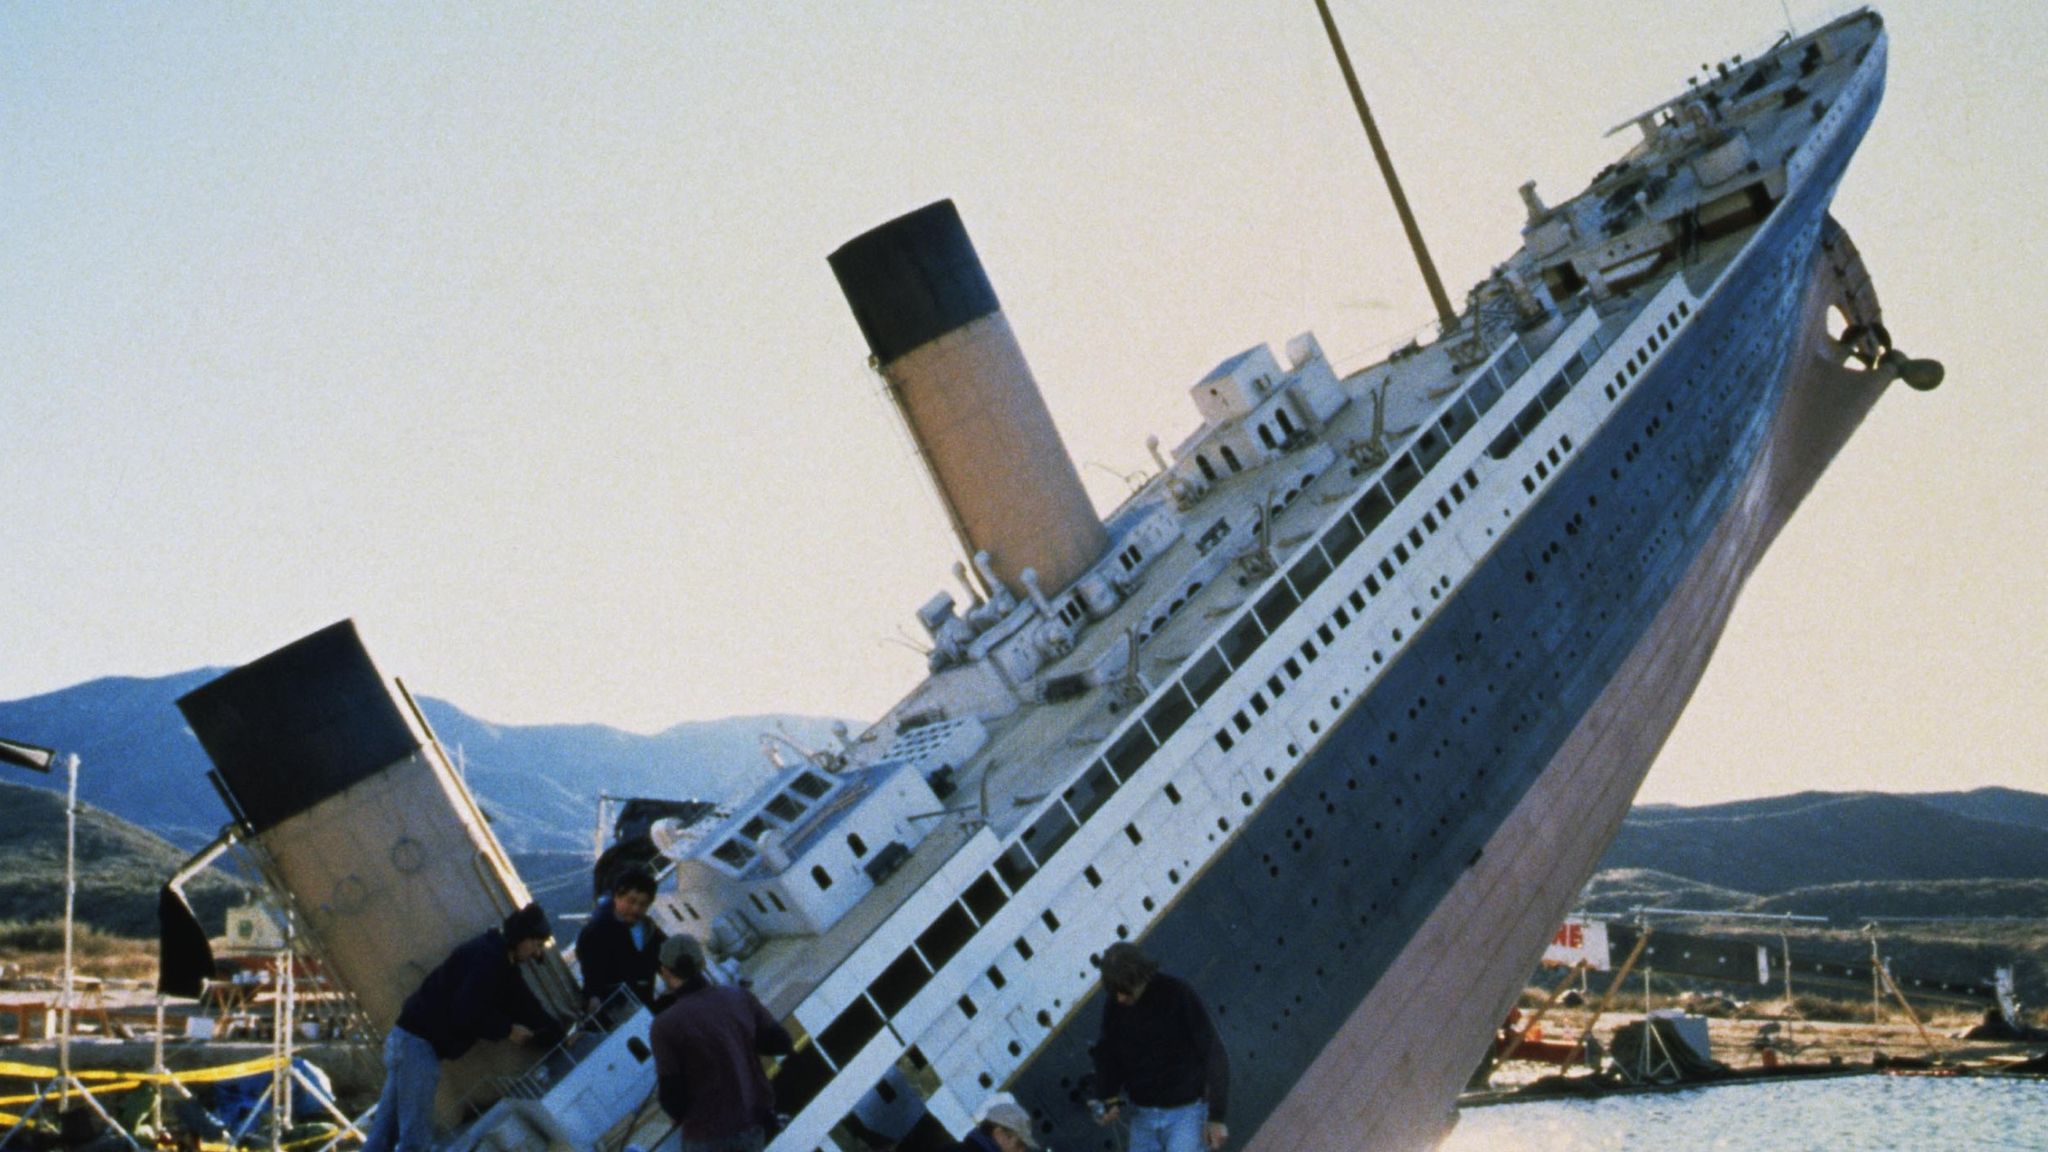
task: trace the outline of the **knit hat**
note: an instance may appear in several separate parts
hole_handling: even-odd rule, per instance
[[[1027,1111],[1015,1100],[995,1100],[983,1109],[983,1122],[1006,1129],[1016,1136],[1027,1148],[1036,1150],[1041,1147],[1035,1135],[1033,1122]]]
[[[660,966],[684,977],[701,973],[707,966],[706,955],[702,943],[693,936],[680,933],[664,939],[658,953],[658,961]]]
[[[537,903],[530,903],[503,919],[501,931],[507,945],[514,945],[526,939],[549,940],[553,934],[545,913]]]

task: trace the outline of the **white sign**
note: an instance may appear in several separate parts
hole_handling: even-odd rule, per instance
[[[1568,967],[1583,962],[1591,971],[1609,972],[1611,964],[1606,923],[1598,921],[1585,921],[1573,918],[1561,925],[1542,957],[1542,964],[1547,967]]]

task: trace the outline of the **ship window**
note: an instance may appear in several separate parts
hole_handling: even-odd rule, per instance
[[[775,891],[772,890],[767,893],[769,901],[773,904],[776,911],[781,912],[787,912],[788,910],[786,906]]]
[[[1215,734],[1215,739],[1221,752],[1228,753],[1234,745],[1234,739],[1226,729],[1219,729]]]
[[[931,978],[932,973],[914,948],[907,948],[867,987],[868,994],[884,1016],[892,1016],[902,1009]]]
[[[995,872],[1013,893],[1017,891],[1036,872],[1036,865],[1022,845],[1012,845],[995,862]]]
[[[956,955],[973,936],[978,927],[964,906],[955,901],[916,940],[918,948],[935,971]]]
[[[1271,449],[1276,447],[1276,441],[1270,428],[1262,423],[1257,426],[1258,436],[1261,442],[1266,448]]]
[[[883,1019],[864,995],[856,1000],[816,1037],[817,1045],[836,1065],[845,1066],[882,1029]]]
[[[1276,701],[1284,695],[1287,687],[1281,679],[1277,671],[1274,675],[1270,676],[1267,682],[1267,687]]]
[[[1259,602],[1255,611],[1256,617],[1269,634],[1280,626],[1297,606],[1299,602],[1292,589],[1283,581],[1275,584]]]
[[[963,994],[956,1003],[964,1017],[971,1020],[976,1016],[978,1011],[974,1002],[969,996]]]
[[[1569,392],[1570,382],[1565,375],[1561,374],[1552,379],[1538,397],[1545,410],[1553,410],[1560,405]]]
[[[1455,443],[1474,423],[1468,403],[1461,398],[1452,402],[1439,419],[1439,427],[1448,442]]]
[[[1416,486],[1422,475],[1422,470],[1412,455],[1404,453],[1396,462],[1386,477],[1386,487],[1390,495],[1397,502]]]
[[[1316,630],[1316,634],[1326,647],[1334,641],[1334,633],[1329,624],[1319,624]],[[1335,613],[1338,620],[1338,626],[1341,627],[1348,619],[1340,606]]]
[[[1405,543],[1397,543],[1394,548],[1393,553],[1394,560],[1398,564],[1405,564],[1410,558],[1410,554]]]
[[[1438,516],[1445,519],[1449,518],[1452,512],[1452,508],[1448,499],[1439,497],[1435,505]],[[1432,526],[1431,531],[1435,530]]]
[[[1228,677],[1230,669],[1220,654],[1212,649],[1196,660],[1190,670],[1181,680],[1182,689],[1197,706],[1207,701]]]
[[[1318,651],[1313,640],[1304,640],[1300,646],[1300,651],[1304,659],[1312,663],[1318,657]]]
[[[1219,643],[1217,649],[1230,663],[1233,668],[1242,667],[1265,639],[1265,633],[1254,615],[1248,614],[1243,617],[1227,632]]]
[[[1099,871],[1092,864],[1084,868],[1083,877],[1092,888],[1099,888],[1103,882]]]
[[[1124,830],[1126,835],[1134,846],[1143,844],[1143,836],[1134,822],[1126,825]]]
[[[1682,317],[1689,315],[1689,310],[1687,302],[1681,300],[1677,305],[1677,312]]]
[[[1021,958],[1027,961],[1033,957],[1034,951],[1026,939],[1020,936],[1014,943],[1015,948]]]
[[[1378,485],[1373,485],[1356,503],[1352,511],[1362,533],[1368,535],[1379,525],[1392,510],[1393,502]]]
[[[1297,431],[1287,411],[1283,408],[1276,408],[1274,414],[1275,419],[1283,433],[1291,436]]]
[[[1660,322],[1658,326],[1657,333],[1659,340],[1668,338],[1669,332],[1666,322]]]
[[[1160,701],[1147,712],[1145,722],[1155,739],[1162,744],[1172,737],[1193,713],[1196,707],[1184,691],[1177,686],[1170,685],[1165,690]],[[1120,775],[1129,775],[1119,767]]]
[[[1568,382],[1575,383],[1583,377],[1590,365],[1583,349],[1575,354],[1566,363],[1564,372]]]
[[[1056,932],[1060,926],[1059,918],[1050,908],[1042,912],[1041,919],[1048,932]]]
[[[1538,402],[1532,401],[1518,416],[1515,422],[1515,428],[1519,436],[1525,437],[1539,425],[1546,413]]]
[[[1505,460],[1522,441],[1522,432],[1511,424],[1502,430],[1488,448],[1488,453],[1494,460]]]
[[[793,823],[801,817],[802,808],[795,799],[786,794],[781,794],[770,800],[766,806],[767,812],[786,823]]]
[[[1332,618],[1339,629],[1347,627],[1351,621],[1351,617],[1345,607],[1340,605],[1333,612]]]
[[[808,771],[799,775],[791,784],[791,790],[808,800],[815,800],[822,797],[831,790],[831,784],[816,774]]]
[[[992,873],[984,873],[963,893],[963,899],[969,910],[979,922],[984,924],[1007,903],[1008,896]]]
[[[1076,824],[1063,805],[1055,803],[1022,835],[1021,841],[1029,850],[1035,860],[1043,864],[1072,836]]]
[[[1077,820],[1084,822],[1112,796],[1120,785],[1102,761],[1096,761],[1081,778],[1061,793]]]
[[[1297,595],[1305,599],[1320,585],[1330,572],[1331,567],[1328,560],[1319,549],[1311,547],[1307,549],[1289,572],[1289,581]]]
[[[1242,470],[1242,466],[1238,460],[1232,448],[1227,445],[1222,445],[1219,450],[1226,465],[1233,474]]]
[[[1412,547],[1419,550],[1422,547],[1426,537],[1423,532],[1419,527],[1414,527],[1409,530],[1408,535],[1408,539]]]
[[[1484,415],[1499,399],[1503,393],[1501,366],[1498,365],[1475,383],[1469,391],[1468,396],[1477,415]]]
[[[1295,658],[1290,656],[1283,662],[1283,666],[1287,674],[1290,678],[1297,679],[1301,676],[1301,666]]]
[[[1006,986],[1007,982],[1006,978],[998,966],[992,965],[986,970],[986,977],[993,988],[1000,990]]]
[[[1366,606],[1365,597],[1355,590],[1346,598],[1351,604],[1354,611],[1364,612]],[[1373,585],[1373,578],[1369,575],[1366,581],[1367,585]],[[1376,592],[1376,586],[1372,590]]]
[[[1117,780],[1127,779],[1141,767],[1157,748],[1158,744],[1142,725],[1135,725],[1113,744],[1107,755],[1108,766],[1115,771]],[[1178,696],[1177,689],[1170,688],[1169,692]]]
[[[1522,486],[1527,493],[1533,494],[1535,490],[1535,484],[1533,479],[1528,476],[1524,476],[1521,481]]]
[[[1442,457],[1448,449],[1449,445],[1446,439],[1433,429],[1424,432],[1418,439],[1413,451],[1422,469],[1426,470]]]
[[[768,830],[770,826],[767,821],[757,815],[747,823],[740,831],[740,835],[748,840],[758,842],[762,834]]]
[[[1262,716],[1269,710],[1269,705],[1262,694],[1255,692],[1249,700],[1253,711],[1257,715]]]
[[[1164,786],[1163,791],[1171,803],[1176,805],[1182,802],[1182,796],[1174,785],[1169,782]]]
[[[1252,725],[1252,720],[1241,710],[1233,715],[1233,722],[1240,734],[1246,733]]]
[[[863,839],[856,833],[850,833],[845,839],[848,847],[856,858],[860,858],[866,855],[867,847]]]
[[[1347,514],[1339,516],[1326,532],[1321,542],[1322,548],[1333,564],[1341,564],[1356,547],[1363,537],[1352,518]]]
[[[821,891],[829,890],[833,882],[828,871],[821,864],[811,869],[811,875]]]
[[[1204,478],[1211,482],[1215,482],[1219,478],[1214,468],[1209,462],[1205,455],[1197,453],[1196,462]]]
[[[714,858],[736,871],[744,871],[753,859],[753,852],[737,841],[729,839],[717,847],[712,854]]]
[[[751,901],[758,911],[764,915],[768,914],[768,909],[758,893],[749,893]]]

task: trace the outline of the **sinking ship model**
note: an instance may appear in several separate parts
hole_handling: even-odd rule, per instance
[[[1440,339],[1341,374],[1310,335],[1231,356],[1189,390],[1201,422],[1106,519],[1093,511],[956,211],[940,201],[849,241],[829,260],[963,544],[962,598],[942,591],[917,612],[930,640],[929,677],[865,731],[793,757],[754,795],[661,831],[664,926],[705,940],[724,980],[744,980],[800,1040],[773,1079],[787,1123],[773,1150],[855,1148],[850,1132],[888,1129],[908,1147],[966,1128],[985,1097],[1013,1091],[1061,1150],[1113,1147],[1084,1108],[1103,947],[1137,940],[1208,1003],[1232,1059],[1234,1139],[1251,1149],[1430,1147],[1454,1122],[1454,1100],[1615,830],[1704,669],[1748,572],[1890,381],[1933,387],[1940,367],[1893,352],[1860,257],[1827,208],[1884,89],[1887,36],[1867,10],[1721,66],[1633,122],[1642,139],[1575,198],[1547,207],[1528,186],[1521,247],[1442,319]],[[526,896],[424,728],[342,627],[255,662],[185,701],[245,831],[274,843],[271,870],[317,945],[383,1028],[426,966]],[[447,1092],[470,1095],[465,1147],[655,1147],[664,1140],[638,1013],[566,1059],[509,1081],[457,1066]],[[464,893],[455,912],[400,898],[420,886]],[[310,853],[294,821],[355,838]]]

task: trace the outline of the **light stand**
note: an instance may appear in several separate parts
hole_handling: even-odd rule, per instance
[[[114,1132],[119,1132],[132,1148],[140,1150],[140,1146],[73,1074],[70,1062],[70,1046],[74,992],[74,957],[76,870],[76,828],[79,757],[73,752],[63,757],[67,776],[66,803],[66,857],[63,972],[59,1014],[60,1022],[58,1075],[50,1085],[37,1089],[35,1100],[14,1127],[0,1137],[0,1148],[5,1148],[15,1134],[32,1120],[55,1090],[58,1102],[57,1111],[60,1117],[70,1110],[74,1091]],[[51,750],[9,741],[0,741],[0,762],[47,773],[56,754]]]

